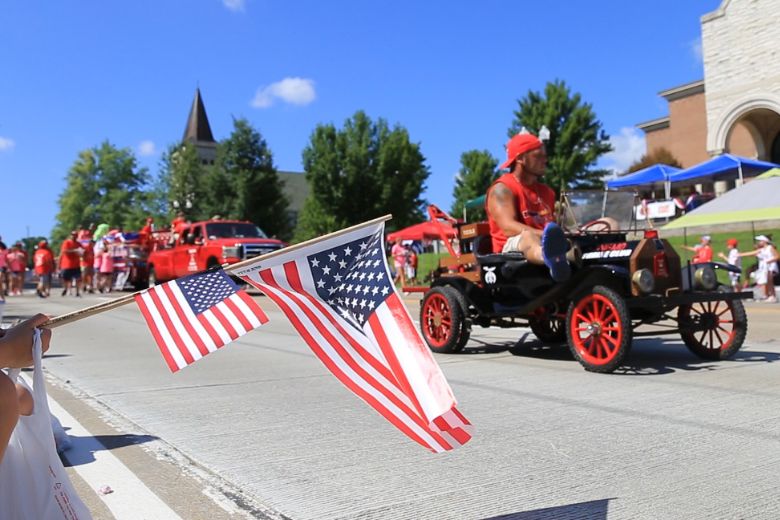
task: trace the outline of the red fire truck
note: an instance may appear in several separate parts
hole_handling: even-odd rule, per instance
[[[229,264],[268,253],[282,248],[285,244],[277,239],[268,237],[261,229],[251,222],[230,220],[211,220],[191,223],[181,229],[179,233],[165,232],[155,232],[150,239],[150,253],[148,259],[148,282],[150,286],[222,264]]]

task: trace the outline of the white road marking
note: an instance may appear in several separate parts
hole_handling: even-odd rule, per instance
[[[94,461],[72,467],[106,505],[117,520],[134,520],[143,519],[166,520],[183,520],[172,509],[155,494],[131,471],[70,414],[62,406],[49,396],[48,400],[51,413],[55,415],[65,427],[69,428],[68,434],[82,438],[79,443],[66,452],[66,456],[73,455],[73,460],[89,460],[94,457]],[[113,493],[102,495],[96,492],[103,485],[108,485],[113,489]],[[31,385],[30,378],[23,374]]]

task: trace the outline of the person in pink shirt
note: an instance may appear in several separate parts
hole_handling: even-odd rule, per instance
[[[96,261],[99,261],[99,273],[98,288],[99,292],[110,292],[113,280],[114,266],[113,256],[109,246],[109,242],[108,238],[104,238],[103,243],[103,247],[100,253],[95,254]]]
[[[407,253],[406,249],[403,245],[401,239],[396,239],[395,243],[391,249],[391,256],[393,257],[393,261],[395,272],[394,282],[396,283],[400,280],[403,284],[405,266]]]

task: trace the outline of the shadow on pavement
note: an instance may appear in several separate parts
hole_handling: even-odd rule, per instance
[[[615,375],[662,375],[680,371],[711,371],[721,369],[723,362],[702,359],[692,354],[679,338],[634,338],[631,350],[625,360],[625,364],[614,371]],[[486,343],[473,338],[460,354],[492,354],[508,352],[516,356],[550,360],[568,360],[576,363],[566,344],[556,345],[545,345],[530,333],[525,333],[515,342]],[[741,350],[727,361],[731,363],[771,363],[780,361],[780,353],[750,350]]]
[[[561,519],[586,519],[593,520],[606,519],[609,502],[613,498],[578,503],[541,509],[507,514],[483,519],[484,520],[528,520]]]
[[[101,435],[84,437],[69,435],[69,438],[72,444],[70,448],[62,454],[62,460],[65,467],[71,467],[90,463],[95,461],[94,452],[102,450],[109,450],[146,443],[158,439],[158,437],[149,435],[121,434],[115,435]]]

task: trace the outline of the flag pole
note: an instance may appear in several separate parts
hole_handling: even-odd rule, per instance
[[[228,273],[259,261],[272,258],[282,253],[286,254],[292,251],[303,248],[323,240],[343,235],[360,228],[392,219],[392,215],[388,214],[369,221],[299,243],[259,256],[255,257],[232,264],[226,264],[221,267]],[[113,300],[97,304],[75,311],[52,318],[40,326],[50,329],[77,321],[134,302],[135,296],[143,292],[142,290],[121,297]]]

